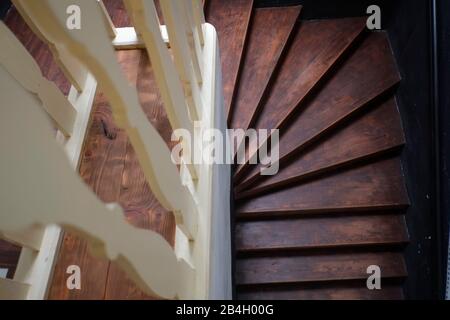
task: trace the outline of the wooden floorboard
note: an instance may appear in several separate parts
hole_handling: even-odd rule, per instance
[[[115,125],[108,102],[102,93],[98,92],[95,99],[92,118],[81,159],[80,174],[86,183],[100,199],[107,203],[114,202],[119,203],[124,209],[129,222],[137,227],[156,231],[163,235],[173,246],[175,225],[173,214],[162,208],[154,197],[144,177],[126,133]],[[64,236],[49,294],[49,299],[152,299],[137,288],[114,263],[93,257],[89,252],[86,242],[71,233],[66,233]],[[140,50],[117,51],[118,60],[131,85],[137,85],[142,106],[148,118],[170,147],[171,129],[166,115],[153,77],[151,65],[146,53]],[[66,95],[69,91],[70,84],[55,62],[48,47],[34,35],[14,8],[12,8],[4,21],[36,60],[46,78],[54,82]],[[105,5],[116,27],[126,27],[131,25],[122,0],[104,0]],[[69,265],[79,265],[81,269],[82,289],[69,291],[66,286],[67,275],[66,270]]]
[[[161,233],[172,245],[174,240],[175,221],[172,213],[163,209],[152,193],[146,181],[133,148],[124,132],[115,126],[108,103],[100,92],[94,105],[93,118],[92,124],[88,132],[88,139],[83,154],[80,173],[85,181],[104,202],[118,202],[124,209],[128,220],[137,227],[151,230]],[[65,238],[55,270],[55,276],[50,294],[50,299],[150,299],[154,298],[144,294],[115,264],[93,258],[85,251],[86,244],[79,240],[83,244],[69,255],[65,253],[72,250],[70,244]],[[148,118],[170,147],[171,129],[156,86],[150,62],[145,51],[141,50],[118,51],[118,60],[131,85],[137,85],[142,106]],[[65,270],[69,264],[82,264],[82,280],[90,284],[96,283],[96,287],[86,286],[86,290],[76,292],[67,290],[65,283]]]

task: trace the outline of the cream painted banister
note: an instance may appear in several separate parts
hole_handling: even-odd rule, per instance
[[[177,0],[167,0],[159,2],[163,13],[164,19],[168,32],[170,45],[172,50],[176,66],[183,85],[184,92],[188,103],[190,113],[193,120],[198,120],[201,118],[203,107],[203,102],[201,96],[201,87],[202,79],[197,79],[194,69],[193,57],[189,45],[186,23],[187,18],[181,1]],[[150,5],[147,1],[145,5]]]
[[[52,43],[47,42],[45,38],[34,24],[32,20],[22,8],[21,1],[17,0],[12,0],[14,5],[20,14],[27,24],[38,37],[48,45],[56,61],[66,77],[77,90],[78,92],[82,92],[83,88],[85,88],[87,80],[89,75],[86,69],[78,60],[74,58],[72,54],[63,48],[58,48],[58,51]]]
[[[116,29],[110,15],[109,14],[102,0],[97,0],[101,9],[103,13],[104,18],[106,22],[107,28],[107,30],[109,34],[111,39],[114,39],[117,35]]]
[[[17,0],[50,42],[55,43],[57,48],[64,47],[85,64],[98,81],[99,88],[108,97],[117,125],[125,129],[134,147],[147,180],[155,196],[164,207],[174,213],[179,227],[191,238],[195,235],[197,224],[197,210],[192,195],[182,183],[176,166],[172,163],[170,151],[161,137],[148,120],[141,107],[136,89],[129,86],[118,64],[115,53],[102,17],[102,12],[96,1],[86,0],[43,0],[37,1]],[[75,3],[80,7],[82,13],[81,30],[67,30],[66,25],[66,8]]]
[[[192,63],[196,78],[203,82],[203,63],[201,63],[203,56],[202,47],[196,31],[196,27],[194,19],[193,4],[191,1],[181,1],[182,4],[181,9],[185,12],[186,20],[185,18],[186,25],[186,29],[188,37],[188,42],[190,50]]]
[[[0,300],[22,300],[26,298],[30,285],[16,281],[0,278]]]
[[[151,60],[155,78],[170,122],[173,129],[183,128],[194,134],[194,127],[189,115],[181,83],[167,47],[161,36],[158,16],[153,1],[137,0],[124,0],[129,14],[132,19],[133,23],[144,41],[146,49]],[[193,164],[194,152],[190,151],[188,155],[183,155],[190,158],[187,165],[186,165],[192,177],[197,177],[197,173]],[[184,150],[189,150],[189,146],[184,144]]]
[[[155,232],[135,228],[128,223],[121,208],[116,205],[106,205],[97,198],[71,167],[62,147],[55,141],[52,128],[35,96],[22,87],[4,68],[0,66],[0,95],[2,99],[2,107],[0,111],[0,146],[3,151],[0,169],[0,230],[7,233],[23,231],[36,225],[43,226],[58,224],[80,235],[87,240],[96,255],[116,261],[139,286],[148,293],[165,298],[188,298],[193,296],[189,290],[195,278],[193,269],[183,260],[178,258],[174,251],[164,238]]]
[[[38,65],[32,57],[19,41],[2,21],[0,21],[0,41],[4,47],[0,51],[0,62],[16,80],[17,80],[26,88],[38,96],[42,102],[43,106],[49,115],[54,121],[58,129],[66,136],[71,136],[76,116],[76,111],[72,105],[56,86],[51,82],[44,78]]]
[[[193,9],[193,13],[194,21],[197,33],[202,47],[204,46],[204,32],[203,27],[205,23],[205,19],[203,7],[202,0],[190,0],[192,1]]]

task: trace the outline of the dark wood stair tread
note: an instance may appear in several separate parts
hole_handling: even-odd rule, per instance
[[[270,251],[310,249],[339,247],[403,245],[409,241],[404,216],[400,214],[383,214],[384,215],[322,217],[253,221],[242,221],[237,223],[235,233],[236,250],[241,253],[272,250]]]
[[[205,14],[207,22],[211,24],[215,27],[218,34],[219,43],[222,66],[222,77],[224,100],[224,106],[227,117],[229,113],[232,97],[233,97],[240,68],[242,55],[245,47],[247,32],[251,17],[253,8],[253,0],[208,0],[205,9]]]
[[[409,202],[403,180],[403,175],[399,158],[388,158],[373,163],[369,163],[340,172],[336,172],[327,176],[295,186],[276,191],[250,199],[246,199],[237,204],[236,209],[237,215],[243,217],[264,215],[278,215],[321,212],[326,211],[343,211],[397,208],[405,208]]]
[[[286,45],[300,13],[302,6],[294,6],[292,7],[264,8],[258,8],[254,10],[252,20],[248,30],[246,49],[243,57],[242,68],[233,100],[230,113],[229,123],[231,128],[238,128],[247,129],[259,105],[264,92],[267,87],[275,68]]]
[[[255,122],[252,127],[258,129],[278,129],[293,115],[295,110],[312,90],[322,80],[365,28],[365,19],[359,18],[347,18],[344,19],[303,21],[298,30],[274,79],[266,100],[261,107]],[[238,181],[244,165],[240,165],[237,170],[235,176]],[[256,150],[248,150],[248,155],[252,155]]]
[[[397,69],[386,34],[382,32],[377,32],[369,35],[328,81],[324,85],[311,102],[306,105],[281,134],[279,149],[280,161],[290,157],[294,153],[304,148],[340,124],[362,108],[368,105],[378,97],[397,84],[401,80]],[[247,172],[241,174],[241,180],[246,180],[259,174],[259,166],[247,166]]]
[[[329,135],[321,139],[302,152],[286,164],[281,163],[279,172],[272,176],[253,175],[239,185],[235,187],[237,199],[242,197],[254,195],[282,186],[290,185],[316,174],[345,165],[351,165],[354,161],[372,157],[381,153],[397,149],[405,143],[403,131],[395,99],[391,98],[356,118],[352,119]]]
[[[369,290],[366,285],[366,281],[361,281],[357,284],[322,284],[310,286],[300,285],[296,284],[282,287],[275,287],[272,285],[266,285],[258,288],[240,289],[237,290],[237,298],[241,300],[400,300],[404,299],[402,286],[397,284],[388,284],[382,283],[381,290]]]
[[[237,285],[249,285],[291,283],[336,281],[366,279],[368,278],[367,268],[372,265],[380,266],[382,278],[403,278],[407,276],[406,268],[402,253],[398,252],[354,252],[350,253],[330,254],[320,254],[268,257],[253,257],[236,259],[236,281]]]

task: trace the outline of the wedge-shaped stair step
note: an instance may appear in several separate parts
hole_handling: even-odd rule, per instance
[[[266,100],[259,109],[260,111],[252,127],[259,129],[274,129],[282,127],[289,118],[293,116],[295,110],[313,90],[327,74],[365,28],[365,19],[359,18],[348,18],[346,19],[307,21],[303,21],[294,38],[284,60],[274,79]],[[243,165],[236,170],[236,179],[239,179]],[[256,150],[247,150],[248,154],[252,155]]]
[[[235,95],[232,104],[229,121],[231,128],[239,128],[246,129],[248,128],[259,105],[265,90],[267,87],[283,51],[287,44],[301,10],[301,6],[295,6],[293,7],[265,8],[258,8],[254,10],[251,24],[249,28],[246,50],[243,57],[242,68]]]
[[[381,290],[369,290],[366,285],[366,281],[361,281],[357,284],[315,284],[310,286],[306,285],[300,285],[296,284],[287,286],[275,287],[271,285],[262,286],[256,289],[252,288],[244,290],[238,288],[237,298],[243,300],[400,300],[404,299],[403,290],[400,284],[387,284],[383,283]]]
[[[302,108],[282,134],[279,147],[279,152],[281,161],[291,156],[328,132],[340,124],[362,108],[369,105],[378,97],[397,84],[401,80],[397,69],[386,34],[378,32],[369,34],[358,48],[343,64],[333,76],[320,90],[314,98]],[[247,167],[247,172],[241,175],[241,180],[245,181],[259,174],[260,170],[259,166]]]
[[[253,0],[208,0],[206,7],[206,20],[216,28],[218,35],[222,67],[222,77],[224,100],[224,106],[227,117],[230,110],[231,102],[234,92],[241,64],[241,60],[244,50],[248,28],[252,13],[253,5]]]
[[[259,251],[267,251],[313,249],[318,249],[338,247],[384,246],[402,246],[408,242],[407,229],[404,216],[399,214],[384,214],[382,215],[356,216],[322,217],[291,219],[240,222],[236,226],[235,236],[236,248],[240,253]]]
[[[369,163],[342,171],[302,184],[273,192],[253,198],[244,200],[237,206],[236,210],[238,217],[263,217],[295,214],[336,211],[354,211],[380,209],[404,208],[409,204],[403,180],[403,176],[399,158],[389,158],[373,163]]]
[[[284,164],[278,173],[272,176],[264,176],[257,174],[246,180],[236,187],[236,199],[250,196],[279,187],[290,185],[316,174],[331,170],[344,165],[349,165],[356,161],[373,157],[382,153],[397,149],[405,143],[400,116],[397,109],[395,99],[392,98],[363,114],[340,127],[302,151],[298,156]],[[246,186],[252,189],[242,191]]]
[[[268,257],[255,257],[238,259],[236,263],[236,281],[237,285],[247,285],[289,283],[316,282],[367,279],[368,275],[367,268],[372,265],[380,266],[382,278],[403,278],[407,276],[406,266],[402,254],[395,252],[368,252],[366,253],[319,254],[290,256]]]

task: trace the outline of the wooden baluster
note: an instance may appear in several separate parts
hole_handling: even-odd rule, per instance
[[[106,27],[110,37],[112,40],[116,38],[117,34],[116,29],[110,15],[109,14],[102,0],[97,0],[101,9],[102,10],[106,25]]]
[[[71,31],[65,28],[66,19],[65,10],[74,1],[66,0],[42,0],[38,3],[34,1],[17,0],[26,11],[49,41],[57,44],[57,47],[63,46],[67,48],[84,64],[98,80],[99,89],[107,96],[112,108],[114,117],[117,125],[125,129],[135,150],[148,182],[155,196],[164,207],[174,213],[179,227],[191,238],[195,233],[197,225],[197,209],[191,194],[182,184],[181,179],[176,166],[172,163],[170,151],[161,137],[155,129],[149,122],[140,104],[136,89],[129,86],[116,59],[115,53],[102,17],[103,13],[97,3],[87,0],[80,0],[76,3],[81,7],[83,15],[81,30]]]
[[[193,298],[193,291],[194,271],[184,260],[180,260],[166,240],[155,232],[136,228],[127,223],[120,206],[103,204],[83,182],[79,176],[72,168],[61,146],[55,141],[50,123],[33,94],[21,86],[4,68],[0,66],[0,95],[2,99],[2,108],[0,108],[0,146],[3,151],[0,168],[0,230],[4,233],[17,233],[22,232],[34,226],[60,225],[86,239],[96,255],[116,261],[145,292],[165,298]],[[18,293],[23,296],[22,288]]]
[[[203,26],[205,23],[205,18],[203,9],[203,5],[200,0],[191,0],[192,2],[193,10],[193,14],[196,31],[197,32],[202,48],[204,45],[204,33]]]
[[[187,130],[193,135],[194,131],[194,127],[187,110],[182,86],[176,70],[167,48],[161,36],[158,16],[153,1],[133,1],[125,0],[126,6],[136,28],[144,41],[146,49],[151,60],[154,71],[155,78],[163,100],[165,109],[172,127],[174,129],[182,128]],[[194,153],[192,149],[188,151],[189,158],[186,165],[190,173],[191,177],[195,179],[197,175],[194,163]],[[185,145],[186,151],[190,147]]]
[[[186,16],[181,2],[177,0],[166,0],[160,2],[161,8],[163,13],[169,36],[170,45],[172,49],[176,66],[183,85],[185,96],[187,100],[191,117],[194,120],[199,120],[201,117],[203,106],[200,84],[203,81],[200,79],[196,79],[191,52],[189,45],[186,27]]]
[[[27,298],[27,296],[30,285],[16,281],[0,278],[0,300],[22,300]]]
[[[185,21],[186,23],[186,27],[191,57],[196,78],[201,85],[203,81],[202,71],[203,61],[202,47],[196,31],[196,27],[194,19],[193,5],[191,1],[181,1],[182,5],[181,7],[185,13],[186,17]]]
[[[0,40],[3,44],[3,48],[0,52],[0,62],[8,71],[12,75],[25,87],[32,92],[37,95],[42,102],[43,106],[49,115],[54,121],[57,126],[65,136],[71,136],[77,112],[71,104],[56,86],[51,82],[44,78],[39,67],[33,58],[3,22],[0,21]]]
[[[58,65],[61,69],[66,77],[76,89],[78,92],[82,92],[86,85],[88,78],[88,73],[86,69],[65,47],[61,47],[57,48],[52,43],[48,42],[45,36],[43,36],[38,27],[34,26],[33,20],[28,15],[26,11],[22,7],[22,2],[19,0],[12,0],[14,5],[20,14],[27,24],[38,37],[48,45],[52,53],[54,58]]]
[[[24,231],[17,233],[2,233],[0,230],[0,238],[4,239],[18,246],[32,249],[39,252],[41,245],[45,230],[41,227],[37,226],[34,226]]]

